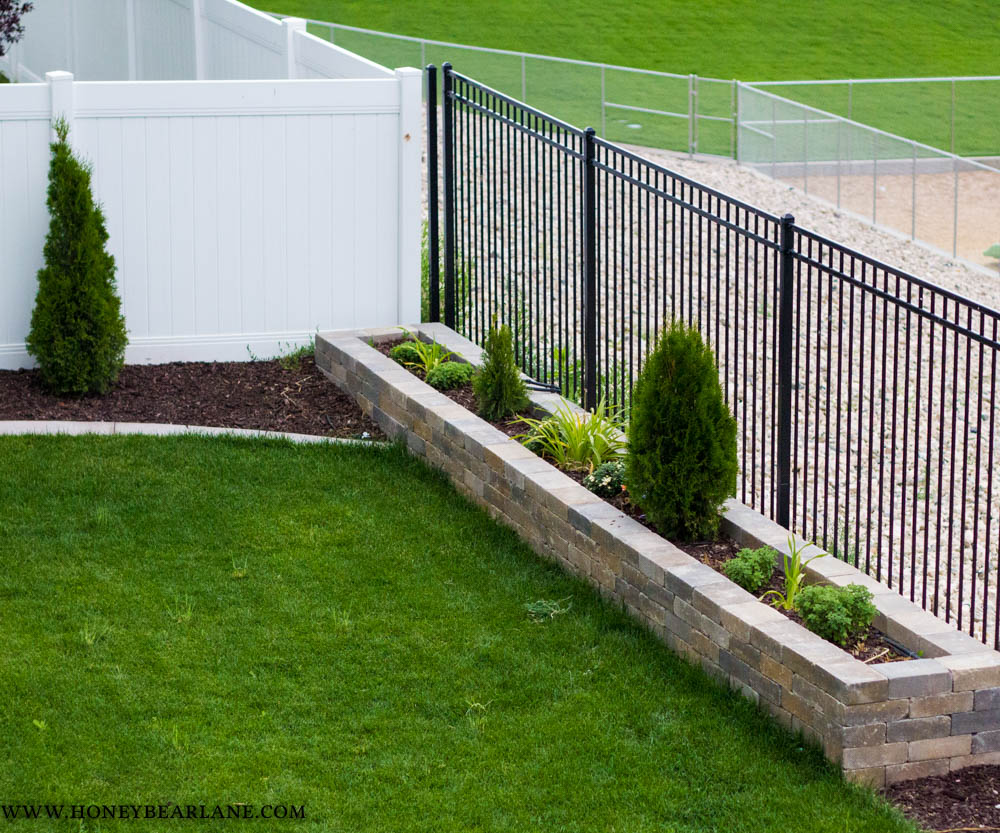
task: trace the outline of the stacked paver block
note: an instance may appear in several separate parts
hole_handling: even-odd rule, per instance
[[[980,764],[1000,763],[1000,656],[833,556],[813,561],[807,569],[810,581],[865,584],[873,591],[879,612],[875,625],[922,657],[908,662],[867,665],[783,616],[721,575],[631,519],[528,450],[378,352],[369,344],[399,338],[398,328],[323,335],[316,339],[316,364],[392,437],[404,439],[410,451],[448,474],[457,489],[515,531],[539,553],[593,584],[604,596],[622,604],[675,651],[720,681],[739,689],[786,726],[817,742],[851,779],[877,786]],[[737,501],[727,503],[724,530],[740,543],[788,552],[788,532]],[[409,328],[475,363],[481,349],[440,324]],[[531,395],[534,410],[547,413],[564,400],[552,393]]]

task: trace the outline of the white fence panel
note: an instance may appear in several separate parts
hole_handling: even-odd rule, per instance
[[[205,77],[215,79],[262,79],[287,77],[287,67],[285,59],[285,37],[282,24],[274,18],[231,0],[201,0],[203,7],[203,28],[205,63]]]
[[[77,153],[93,163],[95,196],[104,207],[130,341],[128,361],[247,358],[247,347],[261,355],[320,330],[395,324],[416,318],[419,310],[419,72],[402,70],[397,77],[377,80],[181,82],[164,84],[98,82],[73,84],[72,142]],[[48,84],[26,84],[0,89],[0,250],[5,253],[0,281],[0,367],[30,365],[24,348],[49,219],[45,206],[51,94]]]
[[[305,33],[305,21],[292,20],[285,23],[234,0],[42,0],[25,18],[25,38],[0,60],[0,68],[17,80],[41,82],[46,72],[60,70],[73,72],[77,80],[189,80],[193,79],[240,80],[288,78],[390,78],[393,72],[375,63]]]
[[[136,78],[144,80],[159,80],[190,79],[195,77],[195,55],[193,37],[194,27],[193,23],[192,0],[130,0],[134,4],[135,26],[135,48],[137,72]],[[85,0],[88,5],[94,0]]]
[[[45,198],[49,155],[48,144],[50,133],[50,94],[48,85],[42,84],[4,85],[4,116],[0,121],[0,251],[0,345],[23,342],[29,327],[35,292],[35,274],[41,263],[41,246],[48,220]]]
[[[294,37],[294,54],[296,61],[296,77],[303,78],[384,78],[392,75],[391,71],[382,66],[303,31],[296,31]]]

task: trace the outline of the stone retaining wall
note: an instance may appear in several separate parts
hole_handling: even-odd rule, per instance
[[[1000,764],[1000,654],[953,628],[847,564],[832,557],[817,559],[808,566],[809,581],[864,584],[875,593],[876,626],[923,658],[899,663],[866,665],[792,621],[593,494],[554,467],[375,350],[370,344],[401,337],[399,328],[324,334],[316,339],[316,364],[341,388],[352,395],[388,436],[405,440],[411,452],[447,473],[459,490],[521,536],[537,552],[592,583],[607,598],[622,604],[671,648],[720,681],[737,688],[788,727],[819,743],[850,779],[877,786],[980,764]],[[742,504],[730,500],[723,521],[724,531],[741,543],[788,552],[788,532]],[[441,324],[423,324],[409,329],[475,362],[482,350]],[[554,394],[532,394],[535,410],[550,413],[562,399]]]

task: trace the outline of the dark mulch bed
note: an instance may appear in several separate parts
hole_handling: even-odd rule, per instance
[[[972,767],[948,774],[893,785],[885,791],[886,797],[895,804],[908,816],[931,831],[955,831],[1000,830],[1000,765]]]
[[[366,432],[372,439],[385,439],[379,428],[363,414],[354,399],[344,394],[316,368],[310,355],[297,362],[286,362],[287,368],[278,360],[246,362],[176,363],[157,365],[126,365],[112,389],[104,396],[70,397],[51,396],[42,389],[35,370],[0,371],[0,420],[55,420],[144,422],[269,430],[338,437],[360,437]]]

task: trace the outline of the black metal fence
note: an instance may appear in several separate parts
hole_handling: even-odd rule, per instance
[[[456,73],[446,63],[443,76],[443,318],[480,343],[494,318],[511,326],[524,372],[591,407],[601,399],[628,412],[633,382],[662,328],[676,318],[697,326],[714,350],[726,399],[740,425],[740,500],[824,547],[969,633],[1000,649],[1000,589],[997,582],[999,495],[994,488],[1000,314],[796,226],[791,216],[778,217],[720,193]],[[429,107],[430,240],[437,243],[436,112]],[[431,251],[431,318],[440,317],[436,252]],[[437,100],[435,70],[428,68],[429,101]]]

